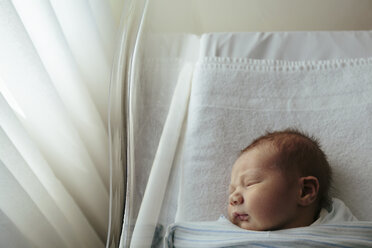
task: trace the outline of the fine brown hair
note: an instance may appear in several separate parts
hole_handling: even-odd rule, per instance
[[[332,179],[332,171],[325,154],[321,149],[319,142],[314,138],[295,129],[284,129],[286,130],[271,132],[267,132],[266,134],[255,139],[252,143],[242,150],[242,154],[251,149],[266,144],[271,144],[273,148],[277,151],[278,159],[278,165],[284,172],[292,172],[296,171],[300,173],[300,176],[313,176],[317,178],[319,182],[319,188],[318,197],[319,207],[329,208],[331,202],[329,195],[329,191]]]

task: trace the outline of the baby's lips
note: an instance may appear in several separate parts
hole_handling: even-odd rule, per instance
[[[249,216],[248,214],[241,213],[235,212],[233,213],[234,217],[235,218],[236,218],[242,221],[244,221],[248,220]]]

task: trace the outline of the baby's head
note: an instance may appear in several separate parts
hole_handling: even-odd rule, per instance
[[[310,225],[317,217],[321,207],[327,207],[330,201],[328,195],[331,179],[331,169],[324,154],[315,140],[295,130],[286,130],[269,133],[254,140],[248,147],[244,149],[232,168],[228,212],[230,221],[244,229],[261,231],[282,229],[306,226]]]

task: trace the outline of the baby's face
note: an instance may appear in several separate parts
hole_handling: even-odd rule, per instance
[[[235,163],[232,170],[229,198],[228,213],[230,221],[240,227],[249,230],[255,230],[260,231],[290,228],[296,219],[297,213],[297,198],[299,194],[299,187],[296,180],[289,180],[276,165],[276,154],[268,149],[258,147],[250,150],[241,155]]]

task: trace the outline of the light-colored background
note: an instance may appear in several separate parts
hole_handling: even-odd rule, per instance
[[[158,8],[158,11],[153,11],[155,16],[159,12],[156,21],[152,18],[154,30],[176,32],[180,32],[180,26],[185,32],[190,31],[198,33],[213,32],[223,32],[227,31],[231,32],[248,31],[283,31],[306,30],[367,30],[372,29],[372,0],[258,0],[192,0],[188,1],[176,0],[150,0],[151,9]]]

